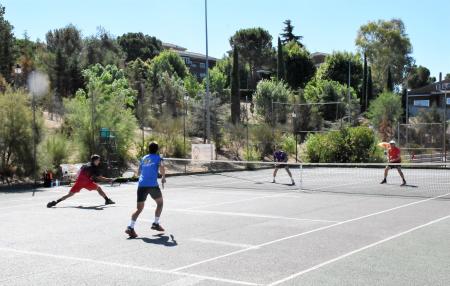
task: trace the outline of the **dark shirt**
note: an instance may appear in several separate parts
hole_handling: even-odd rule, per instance
[[[91,181],[91,182],[95,180],[97,176],[101,176],[100,175],[99,167],[91,163],[90,163],[83,165],[80,170],[80,172],[77,179],[79,181]]]
[[[283,151],[279,150],[279,151],[274,152],[274,161],[279,162],[286,162],[287,160],[287,154]]]

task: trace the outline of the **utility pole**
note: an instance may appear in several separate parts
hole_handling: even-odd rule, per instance
[[[210,145],[211,143],[211,139],[210,137],[211,135],[210,110],[210,93],[209,70],[209,66],[208,45],[208,30],[207,9],[207,0],[205,0],[205,27],[206,49],[206,104],[207,126],[207,141]],[[211,159],[213,159],[212,157],[213,151],[211,146],[211,148]]]
[[[351,81],[351,59],[349,60],[348,71],[349,71],[348,76],[348,118],[350,125],[351,123],[351,93],[350,89]]]

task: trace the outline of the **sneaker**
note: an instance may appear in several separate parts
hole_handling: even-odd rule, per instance
[[[296,185],[294,181],[293,180],[291,184],[292,186]]]
[[[57,202],[56,201],[52,201],[47,204],[47,208],[50,208],[56,206]]]
[[[273,179],[272,183],[276,183],[275,179]]]
[[[127,230],[126,228],[125,233],[129,235],[129,238],[137,238],[138,236],[134,229],[135,228],[127,227]]]
[[[109,198],[108,197],[105,201],[105,205],[115,204],[116,203]]]
[[[384,178],[383,181],[379,184],[386,184],[387,182],[386,178],[385,180]]]
[[[153,223],[151,229],[156,230],[162,232],[166,230],[158,223]]]
[[[404,180],[401,185],[402,186],[406,186],[406,184],[407,184],[405,180]]]

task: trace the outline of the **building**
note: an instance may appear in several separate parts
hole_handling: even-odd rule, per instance
[[[447,119],[450,119],[450,112],[447,112],[447,108],[450,104],[450,80],[441,80],[441,81],[419,88],[408,91],[407,98],[408,108],[407,112],[409,117],[414,117],[422,111],[427,110],[435,105],[442,114],[447,113]]]
[[[329,55],[327,53],[319,52],[315,52],[311,54],[311,58],[316,68],[319,68],[321,64],[323,64],[325,62],[325,58]]]
[[[162,43],[163,49],[171,50],[179,54],[189,69],[190,73],[196,77],[201,82],[205,76],[206,78],[206,55],[198,53],[187,51],[187,49],[183,47],[174,44],[168,43]],[[209,56],[209,68],[214,67],[218,59],[213,57]]]

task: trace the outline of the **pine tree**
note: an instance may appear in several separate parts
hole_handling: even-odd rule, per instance
[[[239,59],[238,50],[236,46],[235,46],[233,50],[233,62],[231,80],[231,119],[233,124],[235,124],[239,123],[240,119],[240,98],[239,65]]]
[[[11,79],[12,68],[14,64],[14,55],[13,51],[14,43],[13,27],[4,17],[5,12],[5,8],[0,3],[0,74],[9,82]]]
[[[392,74],[390,66],[389,65],[388,70],[386,86],[387,91],[392,92],[394,91],[394,85],[393,81]]]
[[[283,54],[283,47],[280,39],[278,36],[278,41],[277,60],[277,79],[280,80],[284,80],[285,78],[285,66]]]
[[[282,40],[283,44],[285,44],[291,41],[295,41],[296,42],[302,47],[303,47],[303,44],[299,42],[301,41],[303,37],[302,36],[298,36],[294,34],[293,33],[294,26],[291,24],[291,20],[287,19],[282,23],[286,26],[283,28],[283,32],[285,33],[281,33]]]
[[[367,110],[368,104],[367,99],[368,101],[367,94],[367,87],[368,73],[367,60],[366,53],[364,53],[363,75],[362,90],[361,104],[362,103],[361,109],[363,112]]]

